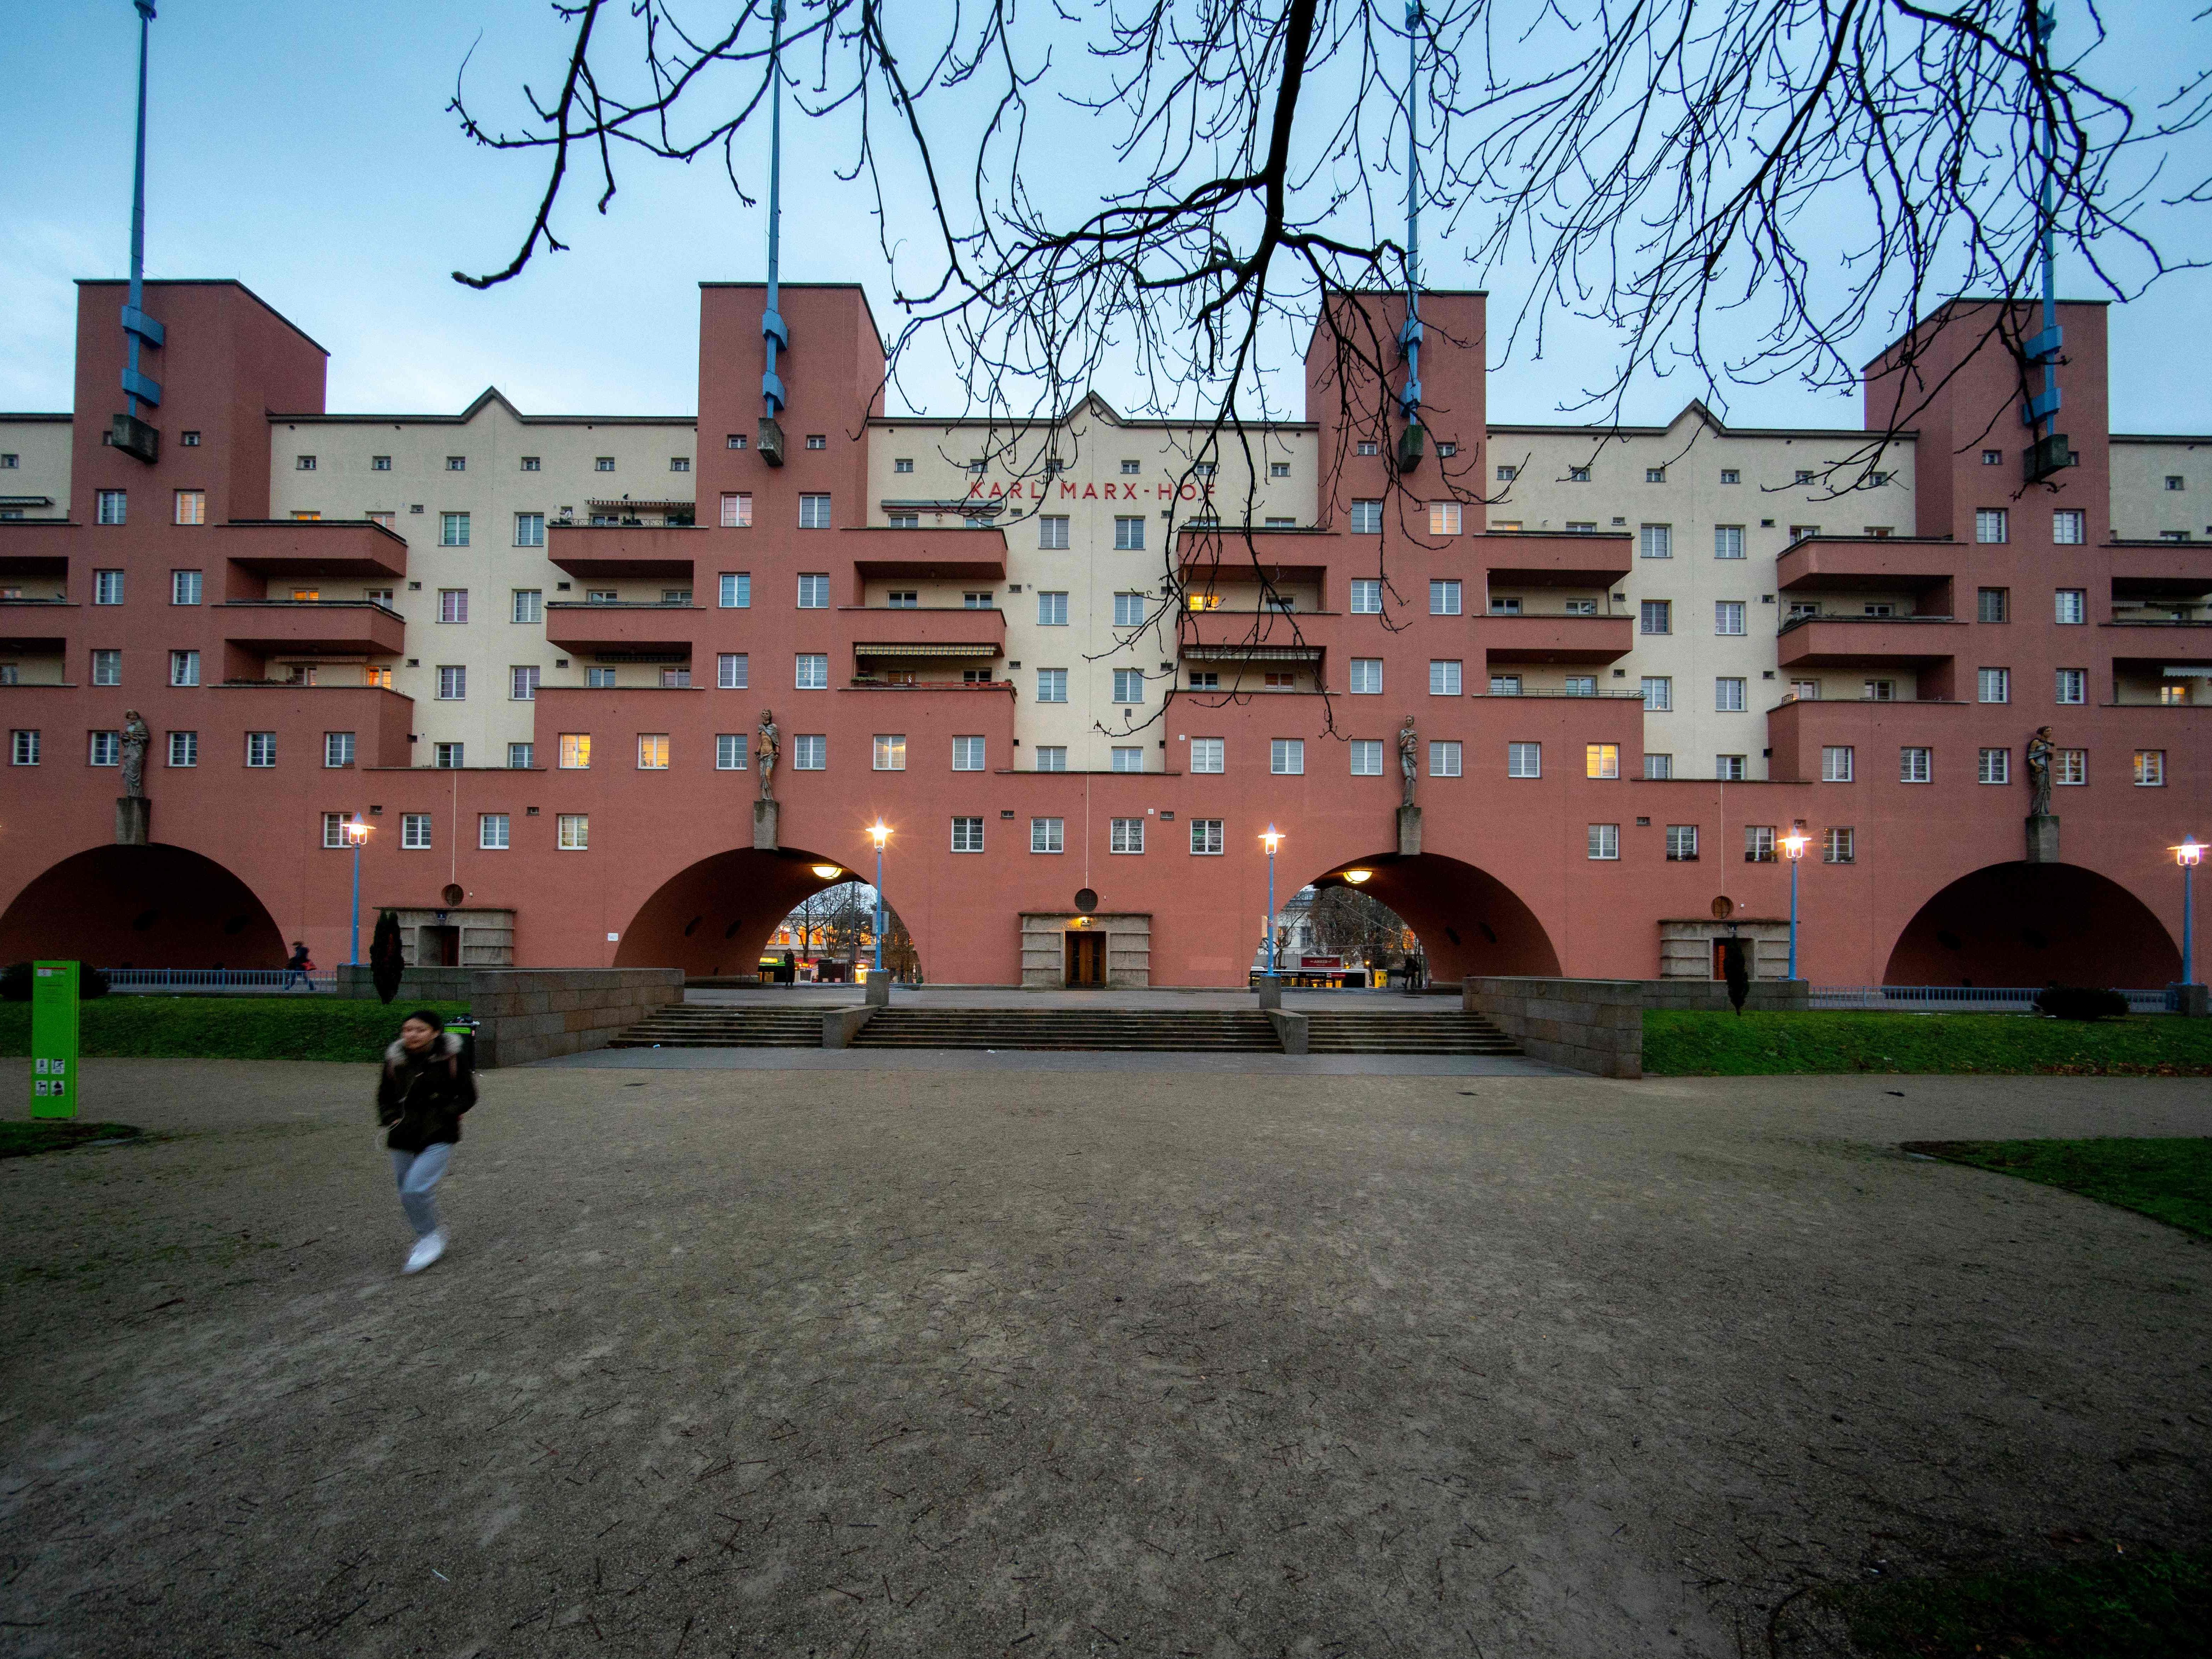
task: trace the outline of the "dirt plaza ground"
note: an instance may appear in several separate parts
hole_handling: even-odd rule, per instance
[[[2015,1078],[1671,1079],[1198,1073],[1178,1066],[763,1070],[541,1067],[490,1073],[444,1192],[453,1253],[418,1279],[398,1276],[404,1231],[370,1127],[368,1069],[322,1064],[91,1061],[86,1110],[155,1131],[152,1142],[0,1162],[0,1653],[30,1655],[1764,1655],[1775,1610],[1812,1585],[2045,1554],[2064,1540],[2203,1543],[2212,1533],[2207,1246],[2142,1218],[2057,1191],[1898,1153],[1906,1138],[2212,1133],[2212,1094],[2201,1081]],[[26,1062],[4,1061],[0,1086],[21,1100]]]

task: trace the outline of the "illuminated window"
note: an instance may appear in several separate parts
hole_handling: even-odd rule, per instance
[[[562,769],[587,769],[591,763],[592,738],[588,733],[562,733],[558,738],[558,767]]]
[[[1591,779],[1615,779],[1619,777],[1619,749],[1616,744],[1590,744],[1586,745],[1586,777]]]

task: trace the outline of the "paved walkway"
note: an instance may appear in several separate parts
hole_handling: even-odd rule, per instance
[[[2203,1363],[2212,1250],[2172,1229],[2069,1194],[1897,1153],[1901,1137],[2208,1132],[2212,1107],[2198,1081],[1948,1078],[1610,1082],[1570,1077],[1314,1077],[927,1070],[491,1073],[444,1193],[456,1248],[420,1279],[396,1277],[403,1228],[367,1123],[368,1069],[285,1063],[90,1061],[86,1109],[159,1130],[154,1143],[0,1162],[0,1650],[12,1655],[1209,1655],[1738,1656],[1764,1652],[1771,1612],[1811,1583],[2212,1537]]]
[[[1232,989],[1024,990],[1018,988],[897,986],[893,987],[893,1006],[903,1008],[1018,1008],[1036,1010],[1087,1008],[1131,1010],[1251,1010],[1259,1006],[1253,991]],[[1411,995],[1399,990],[1285,990],[1283,1006],[1299,1011],[1456,1013],[1462,1006],[1457,991]],[[685,1002],[788,1009],[860,1006],[863,987],[832,984],[764,988],[687,988]]]
[[[1517,1056],[1304,1054],[1190,1052],[910,1049],[693,1048],[598,1049],[534,1063],[529,1069],[791,1072],[880,1072],[889,1066],[916,1073],[1000,1074],[1036,1071],[1076,1074],[1323,1077],[1388,1076],[1455,1078],[1586,1075]]]

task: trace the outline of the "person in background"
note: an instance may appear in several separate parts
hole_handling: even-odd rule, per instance
[[[402,1272],[414,1274],[437,1261],[446,1249],[447,1236],[437,1218],[432,1194],[461,1135],[461,1117],[477,1101],[477,1090],[460,1038],[446,1030],[441,1016],[427,1008],[408,1015],[386,1054],[377,1095],[378,1121],[386,1130],[401,1203],[416,1238]]]
[[[311,992],[314,989],[308,975],[313,966],[310,959],[307,946],[302,941],[295,941],[287,965],[287,977],[279,989],[289,990],[295,977],[304,988]]]

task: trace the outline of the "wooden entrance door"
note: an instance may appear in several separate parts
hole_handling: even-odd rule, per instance
[[[1068,988],[1103,988],[1105,981],[1106,938],[1103,933],[1084,931],[1073,931],[1066,934],[1066,983]]]

